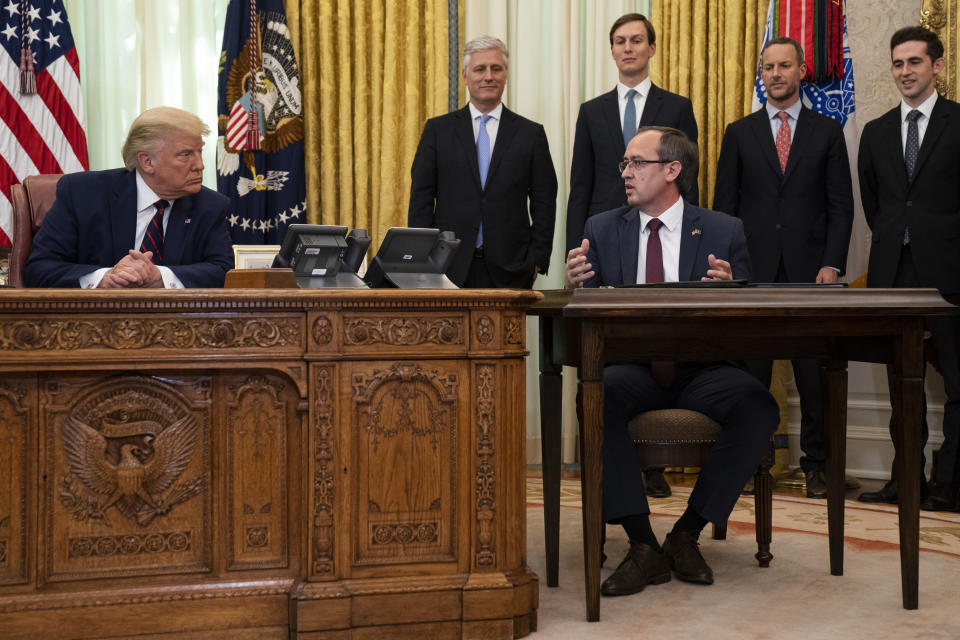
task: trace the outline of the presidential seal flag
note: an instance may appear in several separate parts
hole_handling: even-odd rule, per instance
[[[217,173],[218,191],[230,197],[234,204],[234,212],[228,220],[233,241],[238,244],[280,244],[289,224],[306,221],[306,211],[303,142],[303,104],[297,63],[287,23],[282,0],[231,0],[228,6],[219,71]]]
[[[83,125],[83,110],[79,73],[79,61],[63,3],[58,0],[0,0],[0,103],[0,246],[9,245],[12,234],[11,187],[30,175],[68,173],[88,169],[88,157]]]

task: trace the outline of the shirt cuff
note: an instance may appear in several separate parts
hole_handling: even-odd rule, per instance
[[[163,280],[164,288],[171,289],[184,289],[185,287],[170,268],[165,266],[157,266],[160,272]]]
[[[111,268],[101,268],[79,278],[79,284],[81,288],[88,289],[92,289],[97,288],[102,279]]]

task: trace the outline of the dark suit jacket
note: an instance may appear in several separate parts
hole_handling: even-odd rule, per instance
[[[700,208],[685,201],[683,215],[678,275],[681,281],[701,280],[709,268],[708,257],[711,252],[717,258],[730,262],[734,278],[749,280],[751,271],[751,264],[741,221],[728,215]],[[590,244],[587,259],[596,275],[584,283],[584,287],[616,286],[636,283],[640,232],[640,216],[635,208],[626,206],[589,217],[584,233]]]
[[[786,170],[781,171],[766,109],[762,109],[728,125],[724,137],[718,162],[713,209],[742,218],[753,266],[754,279],[759,282],[773,282],[782,258],[790,282],[814,282],[821,267],[834,267],[844,274],[853,218],[853,204],[850,169],[842,128],[837,121],[802,107],[797,121]]]
[[[58,182],[56,200],[34,238],[32,249],[23,270],[24,284],[29,287],[78,287],[80,277],[103,267],[112,267],[135,246],[137,196],[135,172],[123,169],[66,174]],[[199,193],[177,199],[171,211],[165,234],[162,266],[169,267],[186,287],[223,287],[225,272],[234,267],[232,245],[226,224],[231,202],[225,196],[203,187]]]
[[[581,104],[576,126],[567,211],[566,245],[567,251],[580,244],[588,217],[626,204],[624,183],[617,166],[624,157],[625,148],[620,120],[617,89]],[[639,121],[641,126],[653,125],[673,127],[682,130],[695,144],[698,139],[698,128],[689,99],[652,85]],[[686,199],[698,205],[699,193],[695,182],[693,193]]]
[[[922,141],[913,180],[908,182],[904,163],[899,106],[867,124],[862,132],[859,155],[859,179],[865,218],[873,234],[868,269],[868,287],[890,287],[894,283],[905,228],[909,223],[912,254],[922,284],[936,288],[944,295],[960,295],[960,105],[939,95]]]
[[[481,188],[475,141],[469,107],[427,120],[411,168],[412,181],[408,215],[409,227],[431,227],[452,231],[462,241],[446,273],[457,285],[462,285],[470,268],[479,227],[482,221],[485,258],[491,276],[498,287],[515,288],[531,287],[537,267],[546,274],[551,254],[556,210],[557,180],[543,127],[504,108],[494,145],[485,188]]]

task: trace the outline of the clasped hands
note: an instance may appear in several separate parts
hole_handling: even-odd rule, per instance
[[[112,289],[127,288],[165,288],[160,270],[152,262],[152,251],[141,252],[132,248],[116,265],[105,274],[96,288]]]
[[[568,289],[581,288],[584,282],[595,275],[591,264],[587,262],[587,255],[589,248],[589,242],[585,237],[579,247],[575,247],[569,251],[566,262],[564,287]],[[732,280],[732,270],[729,262],[716,258],[714,254],[709,254],[708,259],[709,269],[700,281],[709,281]]]

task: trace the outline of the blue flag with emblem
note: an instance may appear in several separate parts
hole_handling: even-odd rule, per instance
[[[306,221],[306,212],[303,139],[303,102],[297,62],[288,27],[282,0],[229,0],[219,70],[217,173],[218,191],[230,197],[234,204],[234,212],[229,219],[230,233],[235,244],[280,244],[289,224]]]

